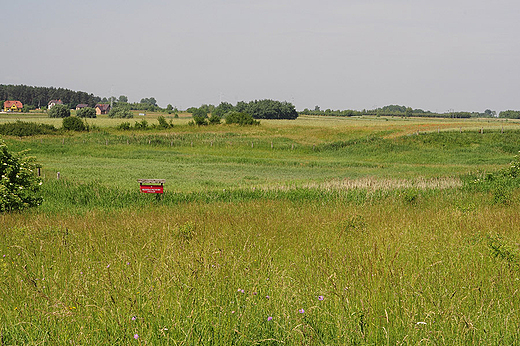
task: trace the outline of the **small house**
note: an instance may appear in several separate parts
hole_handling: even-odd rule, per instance
[[[48,109],[51,109],[53,106],[58,104],[63,105],[63,101],[62,103],[61,99],[57,99],[59,100],[53,100],[49,101],[48,105]]]
[[[108,114],[108,113],[110,110],[110,104],[96,104],[95,108],[96,112],[96,115]]]
[[[76,110],[80,110],[80,109],[88,107],[88,105],[86,104],[79,104],[76,106]]]
[[[20,101],[5,101],[4,104],[4,111],[7,112],[22,112],[23,105],[22,104]]]

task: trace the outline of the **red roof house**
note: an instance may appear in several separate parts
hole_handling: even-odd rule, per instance
[[[22,103],[19,101],[5,101],[4,104],[4,111],[7,112],[9,111],[14,112],[21,112],[23,107]]]

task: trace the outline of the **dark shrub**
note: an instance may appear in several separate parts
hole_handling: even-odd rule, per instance
[[[63,119],[63,125],[62,125],[65,130],[76,131],[83,131],[87,130],[87,128],[81,118],[75,117],[67,117]]]
[[[4,135],[17,136],[19,137],[46,134],[52,134],[58,131],[53,125],[43,124],[28,122],[17,121],[13,123],[0,124],[0,134]]]

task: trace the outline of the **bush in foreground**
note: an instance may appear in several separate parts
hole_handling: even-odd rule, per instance
[[[6,143],[0,143],[0,212],[19,210],[39,205],[42,201],[42,197],[39,194],[39,188],[41,181],[34,173],[34,169],[37,167],[34,161],[34,158],[25,156],[23,152],[15,154],[9,151]]]

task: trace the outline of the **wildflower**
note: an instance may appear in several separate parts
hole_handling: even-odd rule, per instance
[[[239,288],[238,290],[239,291],[237,292],[244,293],[244,290]]]
[[[268,295],[267,294],[266,299],[270,299],[270,296]]]
[[[131,263],[127,262],[126,265],[129,265]]]
[[[415,324],[420,325],[425,325],[428,323],[424,322],[418,322]]]
[[[110,266],[110,264],[108,264],[106,268],[109,268]]]
[[[302,314],[305,312],[303,308],[301,309],[299,309],[299,313]]]
[[[267,319],[267,321],[271,321],[273,319],[270,315]]]
[[[131,320],[134,321],[136,320],[136,316],[132,316]]]
[[[136,341],[139,337],[139,335],[138,334],[134,334],[134,339],[136,339]]]
[[[233,314],[236,312],[234,310],[230,312]]]
[[[318,300],[323,301],[324,300],[324,296],[320,296],[322,295],[318,296]]]

